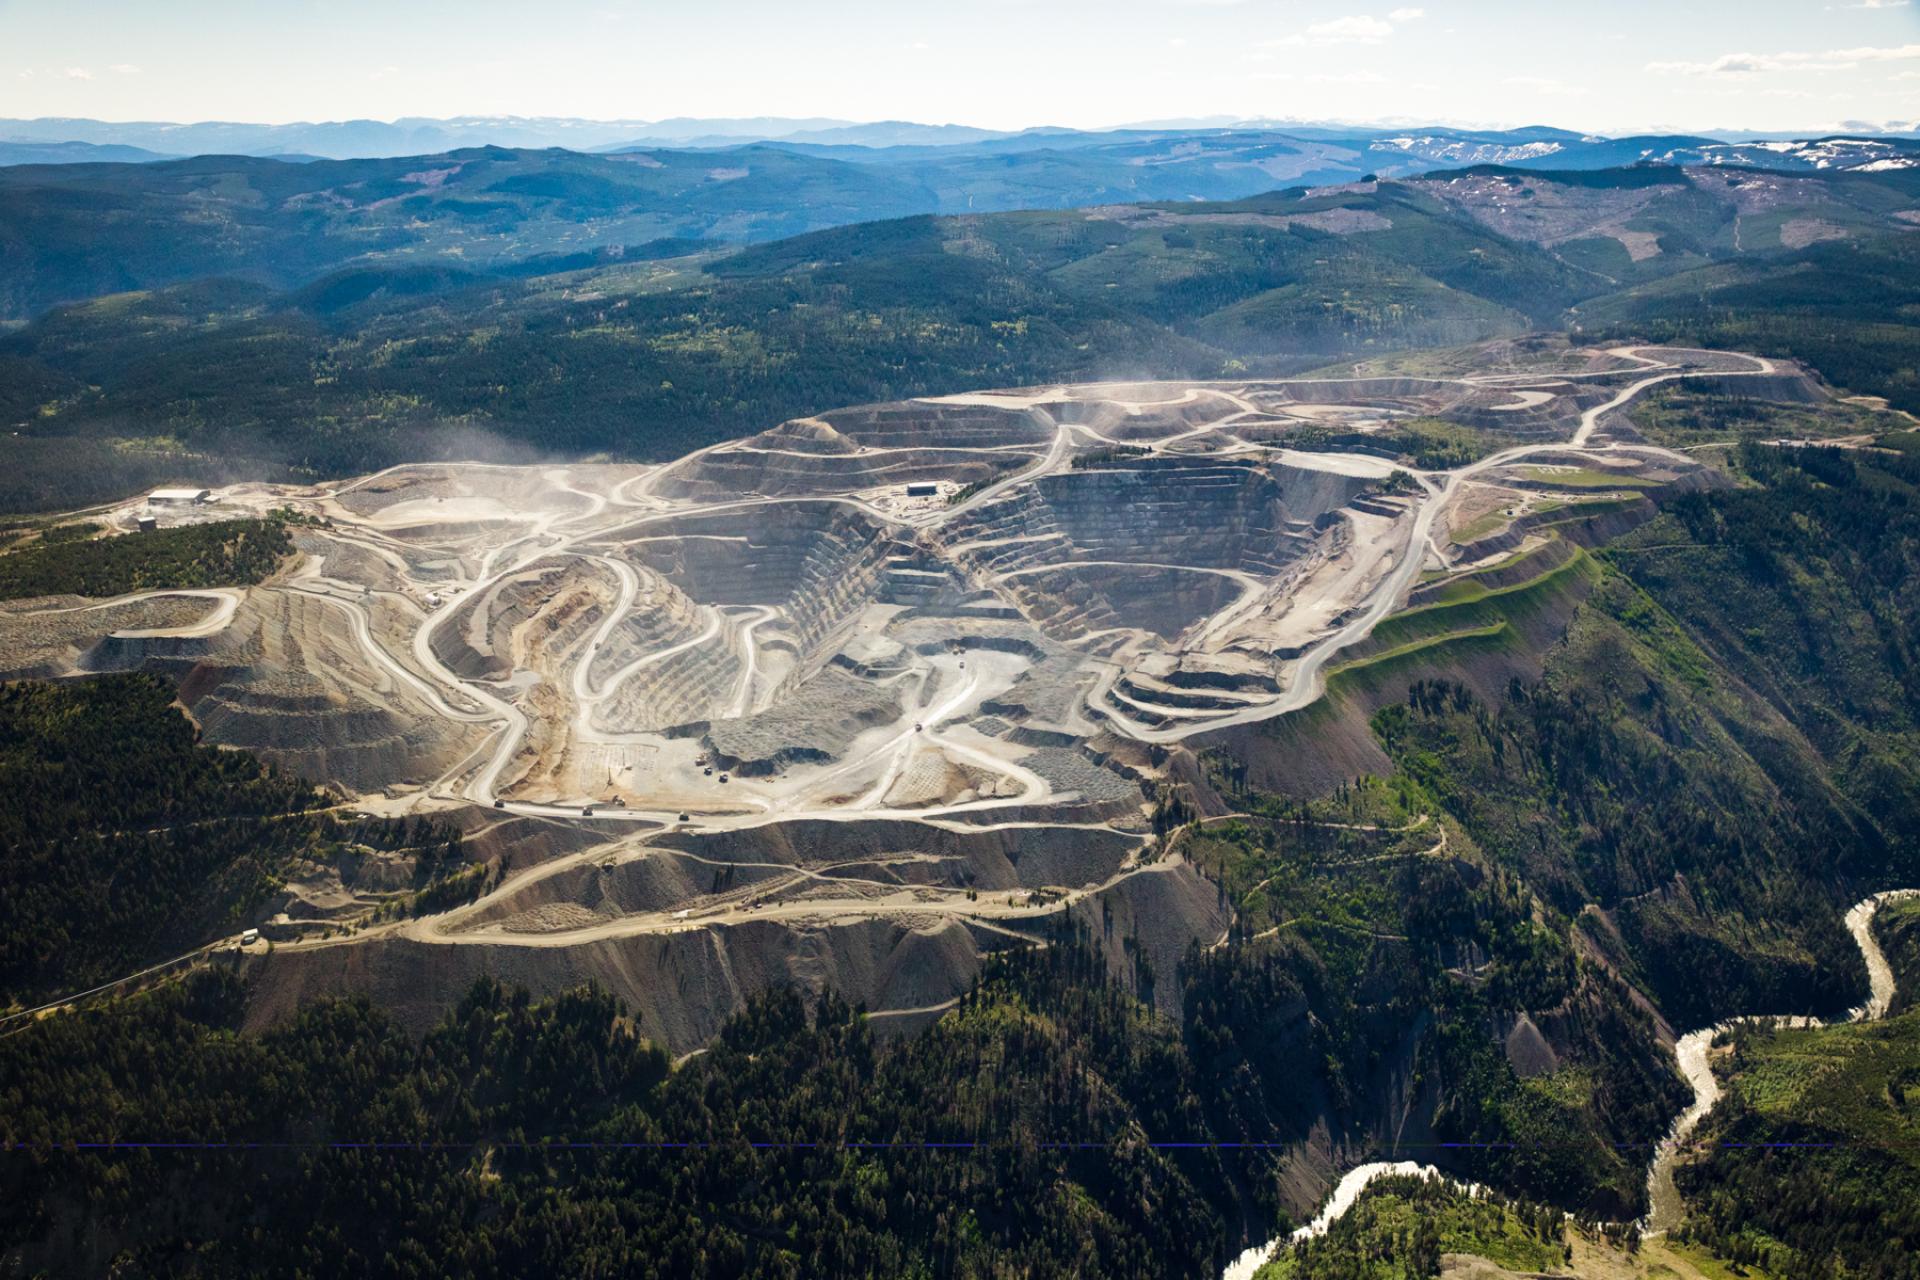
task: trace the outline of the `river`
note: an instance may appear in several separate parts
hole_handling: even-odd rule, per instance
[[[1819,1019],[1787,1015],[1741,1015],[1689,1033],[1680,1038],[1674,1047],[1679,1067],[1695,1095],[1656,1150],[1648,1171],[1649,1214],[1639,1224],[1644,1232],[1665,1232],[1680,1221],[1685,1209],[1673,1180],[1673,1168],[1690,1135],[1722,1094],[1708,1062],[1708,1050],[1716,1035],[1737,1023],[1765,1023],[1807,1026],[1823,1025]],[[1248,1280],[1286,1244],[1323,1235],[1357,1200],[1364,1189],[1377,1178],[1398,1175],[1447,1176],[1432,1166],[1404,1161],[1360,1164],[1342,1177],[1324,1207],[1312,1222],[1243,1252],[1225,1269],[1222,1280]],[[1866,1003],[1850,1011],[1844,1021],[1876,1020],[1885,1016],[1896,990],[1892,971],[1870,928],[1877,910],[1886,903],[1920,896],[1920,889],[1898,889],[1875,894],[1854,905],[1845,916],[1845,925],[1858,946],[1868,974],[1870,993]],[[1484,1188],[1448,1178],[1468,1193],[1479,1194]]]

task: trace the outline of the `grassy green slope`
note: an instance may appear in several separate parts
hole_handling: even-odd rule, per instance
[[[1217,872],[1239,913],[1243,945],[1310,945],[1335,982],[1362,993],[1397,964],[1407,1009],[1431,1010],[1420,1070],[1433,1093],[1435,1136],[1480,1145],[1443,1154],[1453,1169],[1565,1203],[1637,1198],[1647,1136],[1664,1128],[1673,1080],[1646,1039],[1650,1030],[1608,994],[1618,980],[1640,988],[1680,1030],[1744,1010],[1840,1011],[1861,999],[1865,980],[1839,914],[1865,890],[1920,881],[1908,706],[1920,687],[1904,649],[1914,546],[1906,458],[1748,447],[1738,458],[1747,485],[1690,493],[1614,544],[1576,555],[1536,552],[1491,573],[1432,588],[1421,606],[1395,617],[1330,682],[1329,700],[1308,719],[1220,737],[1212,748],[1213,777],[1230,807],[1278,824],[1220,823],[1195,839],[1195,858]],[[1437,868],[1410,879],[1420,847],[1476,865],[1498,891],[1474,951],[1448,951],[1418,918],[1437,907]],[[1318,779],[1324,758],[1385,776],[1338,786],[1344,816],[1263,793],[1249,778],[1279,790],[1292,772]],[[1554,1058],[1503,1055],[1501,1037],[1523,1011],[1549,1033]],[[1389,837],[1353,831],[1308,840],[1309,817],[1401,828],[1423,813],[1440,822]],[[1377,764],[1347,739],[1369,717]],[[1377,1019],[1397,1005],[1361,1000],[1358,1007]]]

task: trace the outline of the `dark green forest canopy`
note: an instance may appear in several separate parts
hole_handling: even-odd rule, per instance
[[[1914,1276],[1920,1248],[1920,1127],[1914,1115],[1920,1100],[1920,1014],[1909,1013],[1878,1023],[1807,1030],[1740,1028],[1733,1034],[1734,1052],[1718,1068],[1728,1082],[1727,1097],[1712,1113],[1705,1134],[1710,1154],[1678,1171],[1679,1183],[1695,1210],[1687,1233],[1733,1259],[1757,1263],[1776,1275],[1852,1274],[1889,1278]]]
[[[1624,275],[1573,250],[1509,238],[1438,196],[1444,185],[1414,182],[1316,195],[1292,190],[1235,202],[910,218],[831,228],[718,256],[672,243],[619,258],[558,259],[497,275],[425,261],[353,263],[291,285],[211,278],[59,308],[0,342],[0,508],[67,508],[161,479],[316,478],[428,458],[530,459],[600,455],[655,461],[822,409],[906,396],[1067,379],[1281,374],[1393,350],[1466,344],[1541,328],[1730,345],[1803,358],[1841,387],[1920,408],[1911,380],[1917,334],[1905,303],[1920,287],[1920,235],[1888,232],[1886,210],[1906,198],[1899,174],[1851,184],[1834,174],[1820,208],[1848,219],[1849,240],[1737,255],[1718,221],[1665,195],[1641,217],[1663,250]]]
[[[237,930],[288,870],[306,860],[329,860],[344,846],[414,852],[421,883],[460,858],[458,834],[429,821],[340,820],[324,794],[247,754],[204,745],[165,681],[146,675],[120,675],[58,683],[0,683],[0,1002],[24,1004],[110,980]]]
[[[142,533],[51,544],[46,541],[0,554],[0,600],[69,594],[93,597],[111,597],[139,591],[249,585],[269,577],[294,550],[285,522],[277,519],[248,519],[188,525]]]
[[[1858,962],[1834,910],[1869,889],[1914,883],[1920,794],[1911,734],[1920,693],[1912,656],[1920,470],[1906,457],[1851,451],[1744,446],[1736,464],[1756,485],[1694,493],[1603,553],[1609,572],[1539,685],[1493,709],[1432,701],[1382,716],[1390,751],[1411,774],[1429,781],[1484,845],[1523,868],[1534,885],[1569,912],[1594,902],[1633,946],[1664,1012],[1689,1026],[1710,1020],[1717,1009],[1843,1009],[1858,989]]]
[[[262,1267],[311,1275],[518,1275],[592,1272],[668,1276],[1093,1274],[1143,1277],[1194,1273],[1215,1266],[1226,1239],[1214,1205],[1230,1201],[1217,1155],[1160,1153],[1142,1144],[1143,1128],[1191,1130],[1201,1116],[1179,1040],[1102,982],[1084,944],[1063,936],[1057,949],[992,965],[979,990],[927,1035],[882,1045],[863,1021],[829,999],[813,1017],[792,990],[757,999],[704,1055],[675,1073],[608,998],[586,992],[539,1004],[481,985],[418,1044],[364,1002],[327,1001],[259,1038],[233,1035],[243,989],[225,972],[0,1041],[0,1135],[31,1148],[6,1161],[5,1244],[32,1265],[102,1265],[118,1253],[156,1269]],[[83,1136],[297,1144],[299,1151],[63,1154],[57,1144]],[[173,1214],[150,1212],[183,1178],[199,1190]],[[426,1149],[336,1150],[328,1142],[429,1143]],[[1081,1155],[1041,1145],[1065,1137],[1112,1145]],[[549,1139],[638,1149],[543,1149]],[[921,1149],[921,1143],[980,1141],[982,1150]]]
[[[0,1040],[0,1138],[25,1148],[6,1164],[6,1244],[32,1265],[78,1253],[96,1267],[119,1254],[168,1271],[192,1255],[219,1272],[240,1262],[314,1274],[513,1274],[605,1268],[641,1275],[1194,1275],[1214,1272],[1237,1245],[1240,1220],[1273,1216],[1270,1153],[1184,1144],[1302,1139],[1326,1098],[1326,1053],[1365,1064],[1358,1024],[1323,1037],[1294,1008],[1331,997],[1308,949],[1255,949],[1190,965],[1185,1029],[1158,1018],[1111,982],[1091,936],[1063,929],[1046,948],[995,959],[958,1007],[924,1034],[888,1041],[830,997],[812,1015],[791,989],[756,997],[707,1052],[674,1072],[609,998],[586,992],[540,1003],[482,984],[417,1044],[363,1001],[325,1000],[259,1037],[234,1034],[245,990],[225,969]],[[270,1144],[260,1151],[62,1152],[68,1140]],[[202,1192],[165,1214],[151,1212],[184,1179]],[[398,1149],[330,1148],[373,1141]]]
[[[1872,925],[1897,984],[1892,1016],[1882,1022],[1811,1029],[1744,1026],[1733,1031],[1731,1054],[1715,1066],[1727,1090],[1704,1130],[1709,1155],[1679,1170],[1680,1184],[1697,1209],[1685,1233],[1738,1262],[1758,1265],[1775,1275],[1828,1275],[1836,1272],[1879,1277],[1912,1277],[1920,1261],[1920,1020],[1920,901],[1895,899],[1882,905]]]

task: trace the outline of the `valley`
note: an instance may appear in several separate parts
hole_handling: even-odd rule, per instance
[[[0,1272],[39,1275],[898,1277],[1294,1280],[1913,1280],[1920,1241],[1920,703],[1920,149],[1910,121],[1703,135],[1185,115],[1111,130],[768,117],[630,119],[491,116],[271,124],[0,120]],[[1137,96],[1187,62],[1326,100],[1435,87],[1373,74],[1446,47],[1466,13],[1301,16],[1219,58],[1177,52],[1205,26],[1273,25],[1264,10],[1184,10]],[[1920,44],[1724,56],[1675,33],[1620,42],[1612,86],[1673,94],[1897,78]],[[1019,46],[967,62],[908,29],[845,86],[1013,73]],[[11,83],[20,98],[162,90],[155,72],[62,56]],[[1488,92],[1572,106],[1599,41],[1546,79],[1494,72]],[[1863,30],[1904,16],[1871,4],[1821,21]]]

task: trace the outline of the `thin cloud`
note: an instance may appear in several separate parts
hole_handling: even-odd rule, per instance
[[[1393,23],[1405,23],[1421,19],[1426,16],[1426,12],[1423,8],[1409,7],[1395,9],[1388,14],[1388,20]]]
[[[137,65],[122,63],[110,65],[109,70],[117,75],[133,75],[140,74],[142,69]]]
[[[1920,59],[1920,43],[1892,47],[1868,47],[1822,51],[1792,51],[1770,54],[1730,53],[1708,62],[1665,61],[1648,63],[1645,70],[1657,73],[1713,76],[1778,72],[1828,72],[1850,70],[1864,63]]]
[[[66,78],[74,80],[89,81],[95,78],[92,71],[83,67],[68,67],[63,73]]]
[[[1302,31],[1271,43],[1286,46],[1312,45],[1319,46],[1343,44],[1378,44],[1391,37],[1395,26],[1390,22],[1368,15],[1353,15],[1312,24]]]

